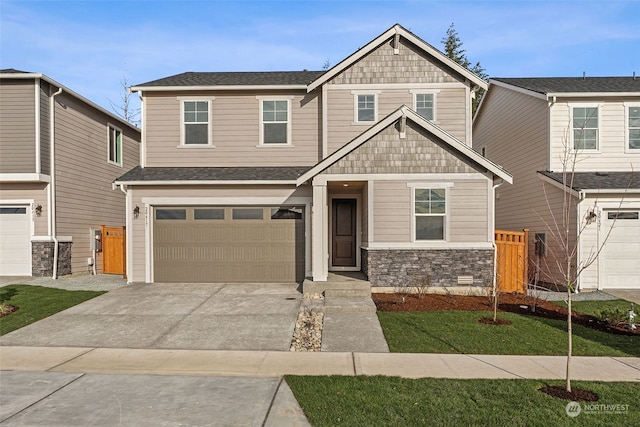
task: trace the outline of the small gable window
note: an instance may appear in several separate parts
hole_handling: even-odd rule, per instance
[[[433,121],[434,119],[434,94],[415,93],[415,111],[421,116],[428,120]]]
[[[598,150],[598,107],[574,107],[572,111],[573,113],[572,123],[573,129],[573,148],[576,150]]]
[[[376,94],[363,94],[361,95],[357,95],[357,122],[374,122],[376,119]]]
[[[628,130],[627,128],[628,136],[628,150],[640,150],[640,105],[628,107]]]
[[[182,139],[183,145],[206,145],[210,144],[210,118],[209,101],[203,100],[197,101],[183,101],[183,132]]]
[[[420,241],[445,240],[446,210],[446,198],[447,190],[444,188],[414,188],[414,199],[415,241]]]
[[[122,166],[122,131],[110,125],[108,127],[108,162],[115,165]]]
[[[261,139],[260,143],[264,145],[279,144],[290,144],[290,102],[287,98],[282,100],[264,99],[261,102]]]

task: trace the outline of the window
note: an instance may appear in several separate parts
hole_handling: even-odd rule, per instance
[[[262,128],[261,143],[266,145],[271,144],[289,144],[289,100],[262,100]]]
[[[373,94],[366,94],[364,95],[357,95],[357,122],[374,122],[376,118],[376,96]]]
[[[446,188],[414,188],[415,241],[428,240],[445,240],[446,197]]]
[[[640,150],[640,106],[629,106],[628,109],[628,149],[633,150]]]
[[[608,219],[611,220],[638,220],[640,216],[640,214],[638,211],[634,212],[630,211],[623,211],[619,212],[608,212]]]
[[[232,210],[232,218],[235,220],[245,220],[243,219],[252,220],[262,220],[264,213],[263,209],[259,208],[237,208]]]
[[[426,119],[432,121],[434,120],[434,94],[415,93],[415,111],[420,115]]]
[[[209,133],[209,101],[183,101],[183,145],[206,145],[210,144]]]
[[[108,126],[108,162],[122,167],[122,134],[121,130],[111,126]]]
[[[194,220],[225,220],[225,212],[224,208],[195,208],[194,211]]]
[[[4,215],[7,214],[11,215],[12,214],[26,214],[26,207],[3,207],[1,208],[0,209],[0,214]]]
[[[573,107],[573,148],[576,150],[597,150],[598,146],[598,107]]]
[[[156,220],[186,220],[186,209],[156,209],[155,213],[156,215]]]

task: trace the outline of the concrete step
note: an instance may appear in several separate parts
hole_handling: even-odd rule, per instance
[[[359,295],[370,295],[371,291],[370,281],[362,280],[343,280],[335,281],[335,280],[323,282],[314,282],[308,279],[303,282],[303,293],[326,293],[327,290],[359,290],[363,292]]]
[[[370,296],[364,297],[360,296],[356,297],[352,296],[325,296],[325,300],[324,313],[376,313],[376,307]]]
[[[355,288],[350,287],[325,289],[324,293],[325,297],[371,297],[371,291],[369,286],[365,287]]]

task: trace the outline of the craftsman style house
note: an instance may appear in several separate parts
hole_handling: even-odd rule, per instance
[[[259,72],[189,72],[133,86],[132,90],[141,96],[143,108],[141,164],[114,181],[127,194],[128,274],[129,281],[160,282],[278,282],[293,281],[326,282],[330,271],[362,271],[374,287],[394,287],[427,277],[433,286],[485,286],[491,283],[493,272],[494,187],[512,178],[507,172],[471,149],[471,102],[475,92],[486,83],[401,26],[397,24],[327,71]]]
[[[514,186],[502,186],[497,192],[496,213],[496,226],[501,229],[519,230],[527,227],[530,233],[529,264],[533,268],[529,276],[542,283],[562,284],[568,252],[571,260],[570,275],[582,270],[577,282],[578,289],[640,288],[640,78],[627,77],[541,78],[497,78],[489,80],[489,88],[474,119],[474,148],[493,160],[505,166],[514,175]],[[569,208],[563,216],[563,207]]]
[[[99,231],[102,225],[123,227],[125,222],[125,195],[112,190],[112,180],[139,164],[140,130],[43,74],[4,69],[0,73],[0,276],[54,276],[87,271],[94,268],[100,272],[103,260],[95,236],[101,237]]]

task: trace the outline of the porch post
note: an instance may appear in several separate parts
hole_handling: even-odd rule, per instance
[[[328,218],[327,187],[326,182],[317,182],[314,178],[313,187],[312,229],[312,275],[313,281],[327,281],[328,277]]]

